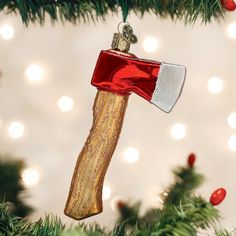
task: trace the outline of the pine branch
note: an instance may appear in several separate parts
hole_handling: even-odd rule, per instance
[[[163,205],[163,209],[150,209],[143,217],[139,218],[139,207],[125,205],[120,209],[121,219],[119,223],[123,221],[123,225],[118,224],[118,231],[116,231],[117,235],[120,236],[125,235],[125,232],[132,232],[131,235],[147,235],[151,234],[157,236],[173,236],[177,235],[179,236],[183,235],[196,236],[199,229],[206,229],[217,226],[217,221],[220,217],[218,210],[210,203],[202,198],[194,196],[194,193],[197,187],[201,185],[204,179],[202,175],[196,172],[194,165],[195,159],[192,162],[188,157],[188,166],[176,168],[173,172],[175,177],[175,182],[167,190],[168,196],[162,196],[164,201]]]
[[[6,202],[5,204],[0,204],[0,234],[1,236],[10,235],[25,235],[21,232],[23,231],[22,229],[25,225],[25,221],[21,218],[10,214],[9,211],[9,207]]]
[[[188,167],[180,167],[173,170],[175,180],[174,184],[170,185],[167,189],[166,191],[168,195],[163,199],[164,201],[164,205],[170,205],[175,204],[173,205],[178,205],[182,199],[188,196],[191,196],[194,192],[203,182],[204,178],[201,174],[197,173],[195,167],[191,167],[187,166]]]
[[[10,202],[12,207],[11,206],[12,213],[18,216],[25,217],[30,214],[33,210],[33,208],[32,207],[27,205],[24,201],[25,200],[22,196],[23,193],[25,197],[26,190],[21,180],[21,173],[23,169],[25,166],[24,162],[21,160],[13,159],[12,157],[5,155],[6,156],[0,155],[0,187],[1,185],[0,192],[0,202],[7,201],[5,202]]]
[[[48,215],[43,219],[39,219],[36,223],[32,223],[23,218],[14,216],[15,215],[10,214],[7,204],[0,204],[0,236],[8,236],[12,235],[27,236],[73,236],[77,235],[82,236],[102,236],[109,235],[104,231],[106,230],[101,228],[96,224],[89,226],[82,224],[77,225],[79,226],[68,228],[70,229],[65,229],[65,225],[63,225],[61,221],[57,216]]]
[[[231,232],[230,232],[223,228],[218,228],[220,229],[215,229],[215,236],[235,236],[236,234],[236,230],[235,230]]]
[[[141,204],[139,202],[132,205],[130,206],[124,203],[123,203],[121,207],[119,207],[119,211],[120,215],[115,227],[112,233],[115,236],[121,236],[125,235],[125,232],[134,227],[140,222],[139,215],[140,208]]]
[[[123,236],[127,235],[138,236],[196,236],[199,229],[203,230],[212,229],[215,231],[215,236],[234,236],[235,232],[229,232],[219,225],[220,216],[219,211],[209,202],[200,197],[194,196],[194,191],[202,182],[203,176],[195,172],[194,164],[194,160],[188,159],[189,167],[178,167],[174,172],[176,181],[169,189],[168,195],[164,200],[163,208],[155,208],[148,211],[142,216],[140,216],[140,203],[132,205],[128,205],[123,202],[119,203],[120,216],[114,228],[110,231],[101,227],[96,224],[88,225],[82,224],[66,229],[64,224],[56,216],[49,215],[33,224],[25,219],[12,215],[9,205],[5,204],[0,204],[0,236],[16,235],[23,236],[78,236]]]
[[[166,236],[176,236],[174,235],[183,236],[196,236],[199,229],[209,229],[216,226],[218,221],[220,217],[218,210],[207,201],[200,197],[187,197],[183,202],[178,205],[169,205],[161,210],[162,209],[153,209],[147,212],[143,217],[139,217],[136,206],[131,207],[126,205],[121,212],[126,212],[127,219],[123,214],[122,220],[119,221],[114,231],[113,230],[113,235],[119,236],[128,235],[128,231],[131,235],[138,236],[143,235]]]
[[[169,236],[180,235],[186,235],[193,236],[197,235],[198,228],[205,229],[210,228],[219,218],[219,214],[218,210],[211,205],[211,204],[200,197],[194,197],[192,198],[188,198],[182,203],[178,206],[173,205],[163,209],[162,214],[159,214],[158,220],[150,225],[149,230],[154,233],[153,235],[160,236],[171,235]]]
[[[0,235],[3,236],[15,235],[24,236],[70,236],[122,236],[128,235],[137,236],[144,236],[148,235],[157,236],[195,236],[199,227],[205,229],[210,227],[217,228],[216,221],[219,217],[219,212],[209,203],[199,197],[194,197],[196,198],[189,199],[185,204],[162,210],[159,214],[158,220],[154,218],[147,225],[141,218],[137,219],[131,223],[129,228],[122,232],[115,230],[111,232],[105,229],[100,228],[97,224],[89,225],[80,224],[77,226],[65,229],[65,227],[57,217],[53,216],[49,216],[34,223],[29,222],[25,219],[11,215],[6,204],[0,204]],[[222,229],[215,229],[215,236],[233,236],[234,234]],[[120,226],[126,222],[120,221]],[[157,211],[161,211],[158,208]]]
[[[88,226],[84,224],[82,224],[73,228],[71,228],[67,230],[63,230],[60,236],[110,236],[108,235],[110,234],[106,233],[106,230],[102,228],[98,225],[96,224]]]
[[[32,223],[26,224],[24,228],[24,231],[27,232],[28,235],[36,236],[41,235],[46,235],[55,236],[59,235],[64,228],[66,226],[64,226],[59,218],[51,215],[45,215],[47,216],[43,219],[40,219],[36,222],[34,224]]]
[[[123,18],[123,22],[127,20],[128,15],[132,12],[142,17],[147,13],[151,13],[160,18],[165,18],[169,17],[173,20],[181,20],[186,22],[184,23],[193,23],[198,19],[206,23],[211,21],[212,19],[221,20],[225,13],[221,5],[220,0],[193,0],[189,1],[183,0],[175,1],[177,0],[115,0],[117,1],[109,0],[52,0],[0,0],[0,11],[6,14],[13,13],[20,14],[23,21],[26,25],[32,22],[38,22],[42,24],[48,14],[53,22],[60,20],[64,22],[68,22],[77,23],[81,21],[85,22],[90,20],[95,21],[107,19],[108,14],[113,13],[117,14],[121,10]]]

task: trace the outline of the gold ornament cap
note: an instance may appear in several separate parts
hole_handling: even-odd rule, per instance
[[[133,30],[129,23],[125,23],[122,29],[122,34],[119,29],[121,22],[118,26],[118,33],[116,33],[113,35],[112,48],[113,50],[117,50],[123,52],[128,52],[131,44],[137,43],[137,37],[133,32]]]
[[[126,40],[124,38],[122,34],[120,33],[116,33],[113,35],[112,48],[114,50],[116,50],[124,52],[128,52],[130,48],[130,43]]]

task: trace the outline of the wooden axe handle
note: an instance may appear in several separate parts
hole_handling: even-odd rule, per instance
[[[122,96],[109,92],[103,91],[99,91],[98,90],[93,109],[93,124],[85,144],[78,158],[74,172],[68,197],[64,213],[72,218],[79,220],[102,212],[103,207],[102,204],[102,191],[104,178],[109,164],[117,143],[121,130],[129,95]]]

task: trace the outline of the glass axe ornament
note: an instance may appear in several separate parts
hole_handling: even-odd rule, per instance
[[[102,212],[103,207],[102,202],[102,193],[104,178],[112,156],[116,147],[121,130],[128,101],[129,95],[133,92],[155,105],[165,112],[170,112],[180,96],[184,84],[186,73],[186,69],[184,66],[155,61],[140,59],[133,54],[129,53],[130,45],[137,42],[137,37],[133,34],[133,30],[129,24],[125,23],[121,32],[115,33],[113,37],[112,49],[101,51],[93,75],[91,84],[98,89],[93,108],[93,123],[89,135],[81,152],[78,158],[73,175],[69,194],[64,212],[68,216],[75,219],[80,220]]]

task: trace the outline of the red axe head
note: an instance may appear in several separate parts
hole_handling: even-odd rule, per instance
[[[100,90],[108,91],[119,94],[124,95],[134,92],[166,112],[170,112],[180,96],[184,84],[186,73],[186,68],[183,66],[161,62],[142,59],[137,58],[135,55],[125,53],[115,50],[107,50],[105,51],[101,51],[92,79],[92,85],[96,86]],[[119,34],[115,34],[112,45],[113,49],[116,49],[117,41],[119,38]],[[123,43],[125,52],[125,46],[128,45],[127,51],[129,48],[129,44]]]

